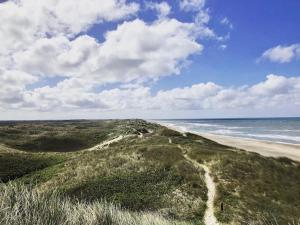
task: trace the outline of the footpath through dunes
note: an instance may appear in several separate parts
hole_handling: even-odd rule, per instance
[[[205,182],[207,186],[207,191],[208,189],[207,195],[208,199],[207,200],[207,208],[205,212],[204,219],[205,224],[208,225],[218,225],[217,219],[216,218],[214,214],[214,202],[216,194],[216,187],[212,177],[211,177],[209,168],[206,165],[198,163],[197,161],[192,159],[185,154],[185,158],[190,162],[197,168],[199,169],[202,168],[205,172]]]
[[[202,164],[191,158],[186,154],[186,150],[180,145],[178,145],[178,149],[179,147],[183,152],[185,159],[190,162],[193,166],[199,170],[203,169],[205,172],[205,181],[207,188],[207,197],[206,208],[207,206],[204,216],[204,221],[205,225],[219,225],[217,219],[214,214],[214,202],[216,194],[216,187],[214,182],[213,179],[210,174],[210,170],[206,165]],[[170,137],[169,139],[169,143],[172,143],[172,139]]]
[[[105,147],[109,147],[110,144],[118,142],[127,137],[131,135],[123,136],[125,135],[121,135],[117,137],[110,140],[103,141],[103,142],[87,150],[89,151],[93,151],[103,149]]]

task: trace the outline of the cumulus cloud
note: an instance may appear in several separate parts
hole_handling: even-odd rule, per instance
[[[42,76],[75,76],[82,73],[89,72],[84,68],[89,60],[97,55],[97,50],[99,47],[99,45],[95,39],[91,37],[85,35],[79,37],[72,41],[63,36],[51,38],[43,38],[39,39],[29,48],[25,50],[16,52],[12,56],[13,62],[16,68],[30,73]]]
[[[1,103],[7,105],[13,106],[16,103],[22,102],[24,101],[23,97],[26,90],[26,85],[32,84],[33,83],[37,81],[37,78],[29,74],[20,71],[8,70],[4,71],[0,69],[0,82],[1,86],[0,93],[0,105],[1,107]]]
[[[180,7],[182,10],[189,11],[200,11],[205,5],[206,0],[180,0]]]
[[[200,42],[201,38],[218,38],[209,26],[210,16],[204,0],[180,0],[180,7],[183,11],[194,14],[194,20],[188,23],[170,17],[171,7],[167,2],[156,3],[152,2],[147,4],[148,9],[155,10],[158,18],[150,22],[146,22],[139,18],[134,17],[140,8],[139,4],[123,0],[82,0],[78,1],[66,0],[62,1],[54,0],[35,1],[31,0],[14,0],[0,4],[0,16],[2,25],[0,31],[0,82],[2,86],[0,93],[0,110],[12,109],[50,112],[55,111],[90,109],[105,110],[136,109],[163,109],[164,105],[176,109],[198,109],[213,106],[212,100],[206,100],[206,96],[214,96],[223,91],[226,96],[226,89],[214,83],[198,84],[186,88],[161,91],[154,95],[149,87],[145,86],[148,81],[158,81],[161,77],[180,74],[182,68],[188,61],[189,55],[202,53],[204,47]],[[102,33],[100,38],[89,36],[86,31],[94,25],[109,21],[118,21],[114,29]],[[48,85],[42,82],[53,78],[61,81],[56,84]],[[107,84],[115,85],[115,88],[104,90]]]
[[[29,0],[17,0],[15,1],[10,1],[0,4],[1,25],[0,34],[0,38],[1,44],[0,49],[0,53],[9,53],[10,50],[23,48],[32,43],[39,38],[58,36],[63,35],[71,37],[79,33],[88,29],[92,24],[99,23],[103,21],[108,21],[117,20],[128,16],[134,14],[138,11],[139,7],[136,3],[127,3],[123,0],[82,0],[78,1],[68,0],[61,1],[53,0],[45,0],[41,1]]]
[[[126,22],[118,27],[115,31],[108,32],[106,35],[106,40],[103,44],[101,50],[101,57],[103,62],[97,70],[93,72],[94,74],[103,71],[107,74],[107,79],[114,81],[121,81],[128,82],[134,80],[156,79],[159,77],[174,74],[180,74],[181,63],[186,60],[188,56],[196,52],[201,53],[203,46],[196,42],[196,37],[194,33],[194,24],[190,23],[182,23],[175,19],[167,19],[148,24],[138,19],[130,22]]]
[[[150,9],[155,10],[158,12],[158,16],[159,18],[163,18],[167,17],[170,14],[171,10],[171,6],[166,2],[165,1],[158,3],[152,2],[148,2],[146,3],[146,7]]]
[[[194,18],[194,22],[196,26],[196,30],[199,38],[209,38],[218,40],[222,40],[224,38],[222,37],[218,37],[215,33],[208,25],[208,24],[210,20],[210,16],[209,9],[205,7],[206,0],[180,0],[179,4],[180,8],[182,11],[195,14]]]
[[[158,105],[162,105],[161,102],[165,102],[162,107],[188,110],[191,109],[215,109],[238,108],[242,107],[255,108],[270,106],[290,104],[300,108],[300,77],[293,77],[289,78],[272,74],[267,76],[266,80],[250,87],[244,86],[232,88],[227,88],[210,82],[208,83],[197,84],[190,87],[180,88],[159,92],[154,98],[154,102]]]
[[[231,29],[233,29],[233,25],[227,17],[225,17],[219,22],[222,24],[227,26]]]
[[[165,111],[176,110],[211,110],[242,109],[247,109],[252,110],[257,109],[282,107],[287,106],[296,109],[300,107],[300,77],[288,77],[271,74],[267,76],[265,81],[249,86],[229,87],[225,87],[211,82],[195,84],[188,87],[159,91],[155,94],[151,94],[151,88],[142,86],[120,88],[116,88],[95,93],[89,84],[82,86],[75,84],[82,83],[75,80],[70,80],[69,82],[63,81],[54,87],[46,87],[40,88],[30,91],[24,91],[22,99],[22,107],[28,107],[37,110],[45,111],[71,109],[96,109],[104,111],[109,110],[130,110],[128,109]]]
[[[286,63],[290,62],[295,59],[299,59],[300,57],[300,44],[295,44],[288,46],[284,46],[280,45],[276,46],[265,51],[260,58],[259,61],[264,60],[268,60],[272,62],[282,63]]]
[[[65,37],[45,38],[39,39],[29,48],[23,51],[16,52],[12,57],[14,66],[20,70],[41,76],[81,77],[85,79],[96,80],[99,84],[121,82],[129,82],[134,80],[138,80],[142,81],[150,79],[156,79],[162,76],[179,73],[182,64],[191,54],[202,51],[203,46],[195,41],[196,37],[194,31],[194,24],[188,23],[182,23],[174,19],[165,19],[150,24],[138,19],[129,22],[125,22],[117,27],[117,29],[106,33],[104,42],[100,43],[95,39],[87,35],[83,35],[71,41]]]

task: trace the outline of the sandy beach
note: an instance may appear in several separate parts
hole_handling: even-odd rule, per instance
[[[287,157],[294,160],[299,161],[300,161],[300,145],[294,144],[275,143],[268,141],[263,141],[251,139],[240,138],[228,136],[219,135],[204,133],[199,133],[199,135],[212,140],[221,144],[249,151],[258,153],[264,156],[277,157]]]
[[[258,153],[264,156],[273,157],[286,157],[296,161],[300,161],[300,144],[292,144],[278,143],[269,141],[265,141],[259,140],[236,137],[222,135],[218,135],[209,133],[199,133],[191,132],[221,144],[241,149],[252,152]],[[162,123],[161,125],[165,126],[169,128],[183,133],[189,131],[183,130],[177,127]]]

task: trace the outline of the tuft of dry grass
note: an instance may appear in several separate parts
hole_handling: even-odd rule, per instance
[[[103,201],[88,203],[71,200],[68,198],[61,196],[58,192],[54,191],[50,193],[41,193],[35,190],[30,186],[26,186],[19,183],[12,183],[0,184],[0,224],[11,225],[63,225],[188,225],[188,223],[175,221],[170,219],[163,218],[161,215],[153,213],[133,212],[123,210],[116,206]]]

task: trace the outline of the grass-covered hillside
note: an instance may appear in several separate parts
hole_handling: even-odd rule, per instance
[[[285,158],[277,159],[263,157],[257,154],[227,147],[193,134],[182,134],[161,126],[140,120],[113,120],[109,121],[51,121],[29,122],[0,122],[0,178],[3,182],[0,186],[0,224],[104,224],[132,224],[136,225],[161,224],[204,224],[208,198],[208,189],[205,170],[190,161],[194,160],[197,164],[207,166],[216,186],[216,196],[214,196],[214,214],[220,224],[299,224],[300,214],[300,164]]]

